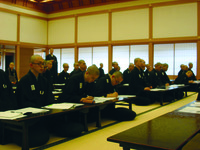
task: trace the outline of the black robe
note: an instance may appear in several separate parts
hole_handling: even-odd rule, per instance
[[[80,102],[81,98],[84,98],[88,96],[93,96],[94,84],[95,83],[88,83],[84,81],[84,72],[83,72],[76,74],[71,77],[70,78],[68,84],[64,86],[63,92],[59,97],[58,101],[61,102]]]
[[[14,93],[13,92],[11,84],[7,75],[4,71],[0,69],[0,111],[3,111],[11,109],[15,109],[17,108],[17,104]]]
[[[58,83],[61,83],[59,84],[63,83],[67,84],[69,79],[69,75],[70,77],[69,73],[68,73],[63,70],[59,75],[58,78]]]
[[[52,92],[51,87],[49,83],[46,78],[45,78],[39,74],[38,78],[38,80],[30,70],[25,76],[21,78],[20,82],[18,84],[17,90],[16,92],[18,101],[21,108],[28,107],[35,107],[39,108],[43,106],[48,105],[53,103],[54,99]]]

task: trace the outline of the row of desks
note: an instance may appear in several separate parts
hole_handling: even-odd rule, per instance
[[[49,117],[53,117],[57,115],[62,115],[66,114],[70,112],[71,113],[77,111],[83,114],[84,120],[85,131],[88,131],[87,122],[87,114],[89,111],[89,109],[94,108],[98,110],[97,112],[96,125],[97,127],[101,127],[101,110],[105,108],[107,105],[120,101],[125,101],[129,103],[129,109],[133,110],[132,109],[132,102],[131,102],[134,98],[135,97],[131,98],[119,98],[102,103],[94,104],[86,104],[82,106],[71,109],[65,110],[53,109],[46,113],[34,115],[30,115],[27,117],[22,118],[13,120],[1,120],[2,124],[3,124],[2,131],[2,139],[4,139],[4,133],[5,129],[16,130],[23,133],[23,141],[22,150],[28,150],[29,148],[29,146],[27,140],[28,134],[28,130],[30,123],[33,120],[38,118]],[[157,89],[157,90],[148,91],[151,92],[156,92],[161,95],[160,100],[160,104],[163,105],[163,96],[165,92],[170,91],[174,91],[174,92],[178,90],[185,91],[187,96],[187,86],[174,86],[172,87],[166,87],[161,90]],[[14,126],[17,126],[17,128],[14,128]]]
[[[63,110],[59,109],[50,109],[50,111],[43,113],[29,115],[26,117],[21,118],[13,120],[1,120],[2,126],[1,134],[2,138],[2,144],[4,144],[5,130],[6,129],[7,129],[20,132],[23,134],[22,149],[23,150],[29,150],[28,135],[28,129],[30,125],[33,121],[38,119],[42,119],[45,117],[54,117],[67,114],[69,113],[78,112],[79,112],[84,115],[83,116],[85,131],[88,131],[87,120],[87,114],[89,111],[89,109],[93,108],[97,109],[97,112],[96,117],[97,115],[96,121],[96,125],[97,127],[101,127],[101,110],[107,106],[107,105],[120,101],[127,101],[130,103],[129,106],[131,106],[131,103],[132,98],[115,98],[117,99],[107,101],[103,103],[93,104],[85,104],[81,106],[71,109],[67,109]],[[132,107],[128,108],[131,109],[132,109]]]

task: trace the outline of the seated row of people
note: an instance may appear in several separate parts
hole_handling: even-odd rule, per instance
[[[1,82],[0,81],[1,85],[4,89],[0,91],[6,90],[8,92],[3,92],[1,95],[1,104],[5,103],[6,106],[2,108],[2,110],[17,109],[15,108],[34,107],[39,108],[50,104],[55,103],[52,91],[51,83],[45,78],[43,73],[44,69],[44,60],[41,56],[37,55],[32,55],[30,61],[30,69],[28,73],[23,77],[21,79],[17,85],[17,89],[13,99],[11,96],[12,89],[7,87],[11,87],[9,80],[2,70],[0,71],[2,78],[0,78]],[[86,65],[83,61],[82,67],[80,66],[80,72],[70,77],[68,82],[63,90],[63,92],[56,103],[60,102],[87,103],[93,103],[93,97],[96,96],[117,97],[119,95],[115,91],[114,86],[118,84],[123,80],[123,76],[120,72],[100,78],[98,82],[94,83],[94,82],[99,76],[99,69],[94,65],[88,67],[86,71],[82,71],[81,68],[85,68],[86,70]],[[29,145],[32,147],[38,146],[46,143],[49,139],[49,134],[53,133],[59,136],[79,136],[84,129],[83,123],[79,119],[80,114],[75,112],[68,114],[63,114],[62,116],[56,117],[53,116],[48,118],[37,119],[31,123],[29,130]],[[106,116],[120,121],[127,120],[132,120],[136,117],[136,113],[131,110],[123,108],[115,108],[115,104],[111,104],[104,109],[102,113]],[[17,144],[21,145],[22,137],[22,133],[13,133],[14,140]],[[16,101],[15,106],[11,107],[10,103],[15,104],[10,101]],[[94,114],[93,111],[98,111],[94,109],[90,114]],[[3,77],[7,78],[5,81]]]
[[[123,83],[128,83],[129,85],[129,90],[128,94],[132,94],[137,95],[137,98],[136,98],[134,103],[138,105],[147,105],[152,103],[159,99],[158,95],[150,93],[151,92],[146,92],[144,91],[148,91],[152,88],[162,87],[170,85],[172,83],[166,73],[168,69],[168,64],[164,63],[164,64],[159,63],[159,62],[155,64],[155,68],[153,68],[149,65],[150,64],[146,65],[144,60],[140,58],[136,58],[134,61],[134,65],[130,62],[129,68],[123,72],[124,78],[124,82],[121,83],[125,84]],[[192,77],[194,75],[191,70],[187,71],[184,71],[176,78],[175,83],[178,84],[184,84],[193,82],[192,80],[197,79]],[[171,93],[167,93],[165,98],[167,101],[171,101],[173,99],[171,95],[173,95]],[[182,91],[181,93],[176,93],[176,98],[180,99],[183,95]],[[116,63],[115,61],[115,65],[118,65],[117,61]],[[147,68],[145,71],[145,67]]]

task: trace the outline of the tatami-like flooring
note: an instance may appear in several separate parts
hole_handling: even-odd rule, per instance
[[[122,150],[122,148],[118,146],[120,145],[115,143],[109,142],[107,140],[108,137],[138,125],[152,119],[172,111],[193,101],[197,99],[197,93],[193,92],[188,92],[188,97],[186,97],[178,101],[176,101],[172,103],[166,103],[166,105],[162,106],[158,103],[153,104],[148,106],[139,106],[133,105],[133,109],[137,114],[137,116],[133,121],[117,122],[110,120],[102,120],[102,128],[98,130],[95,126],[95,123],[88,124],[89,128],[89,132],[87,133],[83,133],[83,135],[79,137],[72,139],[56,137],[52,136],[49,142],[44,146],[43,146],[36,148],[31,148],[31,150],[40,150],[44,149],[49,150]],[[21,147],[11,143],[11,144],[4,145],[0,145],[0,150],[21,150]],[[118,107],[125,107],[129,107],[125,105],[118,105]]]

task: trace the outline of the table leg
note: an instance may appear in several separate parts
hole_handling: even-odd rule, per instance
[[[98,106],[97,114],[96,127],[101,127],[101,110]]]
[[[23,130],[22,128],[23,132],[22,146],[22,150],[29,150],[29,144],[28,133],[29,135],[28,130],[28,125],[25,121],[23,124]]]
[[[83,118],[84,120],[83,119],[84,126],[84,130],[87,131],[88,131],[87,120],[87,115],[89,111],[89,109],[86,109],[82,110],[79,112],[83,114]]]
[[[160,93],[160,99],[161,97],[160,101],[160,105],[164,106],[163,105],[163,93]]]
[[[1,140],[0,142],[3,146],[5,143],[5,125],[2,121],[1,124]]]

